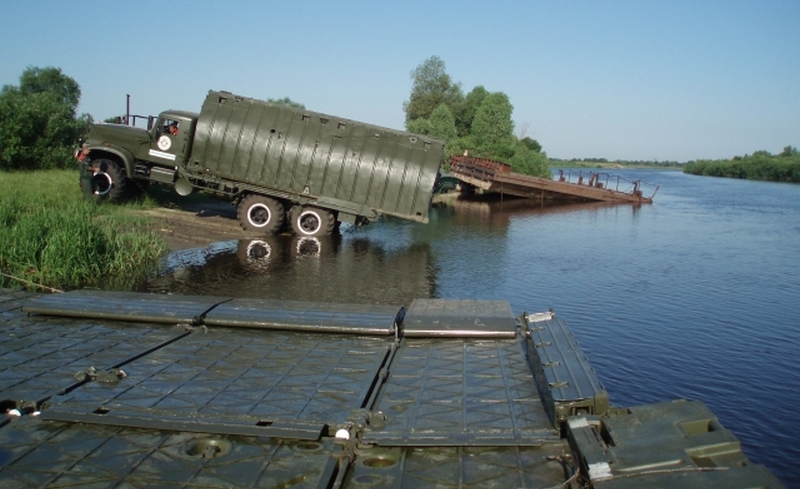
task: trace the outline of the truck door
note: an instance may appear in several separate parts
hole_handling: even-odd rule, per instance
[[[176,166],[181,165],[186,161],[191,145],[191,136],[193,132],[192,121],[168,116],[161,116],[155,127],[155,136],[148,153],[153,162],[163,164],[166,166]]]

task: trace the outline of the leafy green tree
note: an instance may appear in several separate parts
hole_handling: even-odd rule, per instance
[[[540,151],[529,148],[528,145],[519,140],[516,145],[514,154],[509,160],[513,170],[520,173],[544,177],[550,177],[549,163],[546,155]]]
[[[508,144],[514,140],[513,132],[514,124],[511,118],[513,108],[507,96],[500,91],[486,95],[476,112],[471,128],[471,134],[478,144],[482,146],[498,144]]]
[[[80,88],[75,80],[63,74],[60,69],[52,67],[42,68],[34,67],[30,67],[23,72],[20,78],[20,85],[19,90],[25,96],[33,96],[46,93],[50,94],[67,107],[71,108],[73,111],[77,109],[81,94]]]
[[[479,85],[474,88],[466,96],[463,104],[456,110],[456,124],[459,136],[464,136],[469,135],[476,112],[485,98],[489,93],[483,86]]]
[[[434,109],[429,119],[431,127],[430,135],[447,141],[455,138],[457,134],[455,119],[454,115],[446,104],[441,104]]]
[[[406,129],[411,132],[434,136],[446,141],[446,157],[468,153],[475,157],[492,159],[511,164],[514,171],[546,177],[550,175],[547,157],[538,141],[528,137],[514,136],[514,123],[511,119],[513,108],[507,95],[502,92],[491,93],[482,86],[477,86],[465,97],[461,91],[461,84],[455,83],[445,71],[444,61],[434,55],[416,68],[411,75],[414,81],[410,100],[404,103],[406,114]]]
[[[90,119],[88,115],[77,117],[77,108],[80,98],[80,89],[75,80],[63,74],[60,69],[51,67],[46,68],[30,67],[20,76],[20,86],[5,85],[0,92],[0,169],[7,170],[65,168],[73,163],[72,154],[80,136],[85,132]]]
[[[275,99],[271,98],[267,99],[268,102],[282,105],[286,105],[295,108],[302,109],[306,108],[304,104],[297,102],[293,101],[290,97],[287,96],[279,99]]]
[[[519,141],[525,145],[528,149],[538,153],[542,153],[542,145],[536,140],[526,136]]]
[[[430,119],[419,118],[412,121],[409,121],[406,125],[406,130],[413,133],[425,135],[431,135],[432,131],[432,125]]]
[[[404,110],[406,114],[406,124],[408,129],[408,123],[417,119],[429,119],[435,108],[444,103],[453,111],[463,103],[464,97],[460,83],[454,83],[445,70],[445,63],[437,56],[432,56],[411,72],[411,76],[413,81],[410,99],[404,103]]]

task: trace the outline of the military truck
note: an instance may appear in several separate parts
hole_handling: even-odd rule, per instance
[[[284,105],[249,98],[222,91],[209,91],[200,113],[172,110],[161,112],[150,129],[114,124],[93,124],[85,144],[75,153],[80,161],[81,187],[86,195],[99,200],[119,201],[152,183],[170,185],[183,197],[197,190],[232,203],[245,230],[267,235],[279,232],[287,224],[297,234],[303,236],[324,236],[334,231],[341,221],[359,226],[384,214],[426,223],[444,150],[443,141],[428,137],[389,129]]]

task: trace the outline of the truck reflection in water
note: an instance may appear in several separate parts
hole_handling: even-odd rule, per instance
[[[341,234],[317,238],[288,235],[265,236],[215,243],[203,248],[177,251],[167,257],[163,272],[148,283],[145,289],[183,294],[210,295],[316,301],[382,304],[408,304],[416,298],[437,297],[437,283],[443,272],[448,274],[448,281],[481,282],[485,294],[501,288],[504,262],[515,257],[510,247],[508,233],[513,220],[555,213],[560,214],[590,208],[600,210],[608,204],[586,204],[578,206],[541,207],[523,199],[493,199],[454,199],[432,206],[430,224],[423,225],[392,218],[384,218],[363,228],[343,226]]]
[[[175,252],[167,259],[164,272],[149,282],[147,289],[194,295],[218,295],[257,298],[374,304],[408,304],[415,298],[434,297],[435,274],[430,262],[429,244],[421,244],[388,248],[367,238],[334,236],[315,238],[280,235],[217,243],[204,248]]]

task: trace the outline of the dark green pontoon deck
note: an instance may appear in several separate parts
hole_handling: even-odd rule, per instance
[[[623,409],[611,407],[606,393],[566,324],[550,313],[514,315],[506,302],[417,299],[410,307],[347,305],[262,300],[81,291],[50,296],[2,290],[0,294],[0,400],[8,414],[0,421],[0,487],[254,487],[294,488],[463,487],[531,488],[726,487],[784,487],[767,469],[747,461],[736,438],[699,402],[680,401]]]

